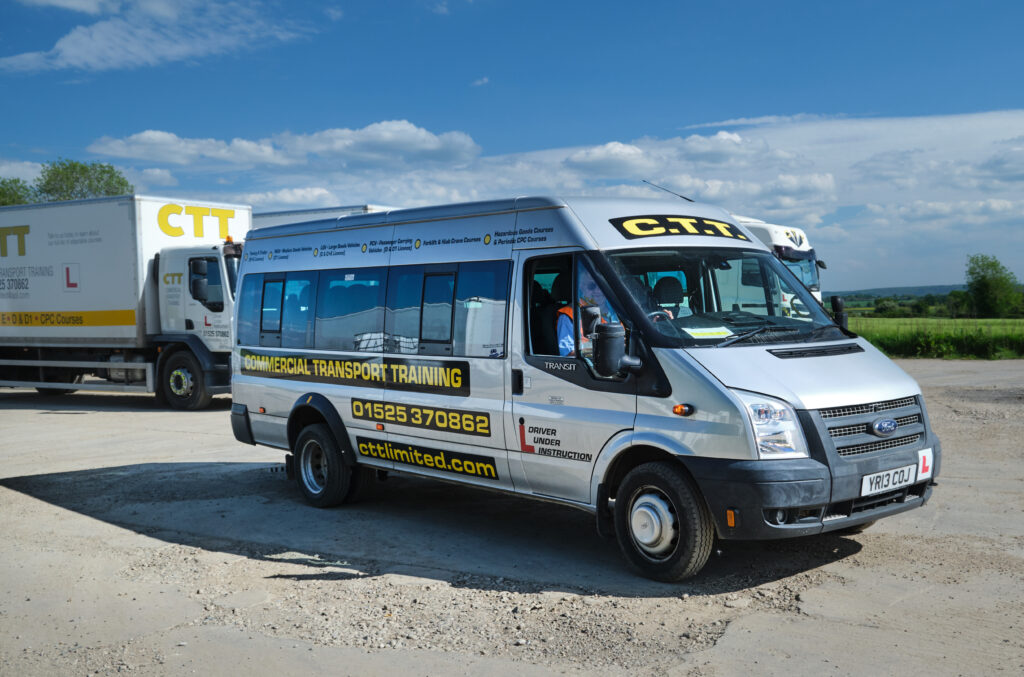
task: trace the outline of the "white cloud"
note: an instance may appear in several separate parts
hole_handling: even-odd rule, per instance
[[[341,21],[344,17],[344,12],[341,8],[337,7],[329,7],[324,10],[327,17],[332,21]]]
[[[238,194],[235,200],[244,204],[263,205],[268,204],[286,208],[288,207],[311,208],[325,206],[334,206],[340,203],[332,192],[322,187],[307,187],[305,188],[289,188],[259,193],[246,193]]]
[[[265,164],[274,165],[284,165],[293,162],[266,140],[254,141],[242,139],[234,139],[229,142],[213,139],[186,139],[166,131],[149,130],[121,139],[102,137],[88,147],[89,152],[112,157],[139,159],[183,165],[191,164],[203,159],[239,165]]]
[[[138,183],[147,186],[177,186],[179,182],[170,171],[166,169],[151,168],[142,170],[139,181],[133,181],[138,189]]]
[[[24,5],[38,7],[54,7],[94,15],[102,13],[116,11],[122,3],[118,0],[17,0]]]
[[[749,118],[739,118],[720,121],[688,125],[683,129],[721,128],[724,127],[741,127],[774,125],[817,120],[830,119],[825,116],[801,113],[796,115],[786,116],[773,115]]]
[[[39,175],[43,166],[39,163],[24,161],[8,161],[0,159],[0,177],[5,178],[14,178],[21,179],[29,183],[35,180]]]
[[[0,71],[25,72],[71,69],[94,71],[137,68],[233,52],[270,42],[283,42],[296,38],[301,33],[294,27],[263,15],[260,6],[233,2],[206,3],[195,0],[137,0],[125,3],[103,2],[83,2],[63,2],[90,14],[110,14],[92,24],[76,26],[49,50],[23,53],[0,58]]]
[[[472,82],[471,86],[477,87],[485,85],[489,83],[489,78],[485,76]]]
[[[737,131],[718,131],[665,139],[612,140],[602,144],[487,156],[465,131],[430,131],[405,120],[382,121],[359,129],[335,128],[300,134],[285,132],[263,139],[181,138],[167,131],[151,130],[120,139],[100,138],[89,149],[101,155],[177,166],[175,177],[190,175],[204,188],[222,180],[235,189],[221,199],[253,203],[259,209],[368,203],[408,206],[529,194],[651,196],[664,194],[640,182],[643,177],[694,199],[719,204],[730,211],[806,228],[813,243],[830,265],[824,276],[829,290],[899,284],[942,284],[962,281],[964,253],[985,243],[997,243],[1003,263],[1024,278],[1024,137],[1024,110],[980,114],[886,119],[784,119]],[[269,187],[260,193],[244,188],[252,184]]]
[[[604,176],[612,175],[616,176],[633,175],[651,171],[655,168],[655,163],[647,156],[643,150],[635,145],[622,143],[615,141],[596,147],[582,149],[571,154],[566,160],[566,165],[582,171]]]

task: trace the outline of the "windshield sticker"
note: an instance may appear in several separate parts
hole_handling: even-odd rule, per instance
[[[693,338],[698,339],[721,338],[730,336],[734,333],[725,327],[714,327],[694,328],[680,327],[683,331]]]
[[[699,217],[670,215],[645,215],[615,218],[608,221],[628,240],[658,236],[686,236],[691,235],[729,238],[745,241],[750,241],[734,224]]]

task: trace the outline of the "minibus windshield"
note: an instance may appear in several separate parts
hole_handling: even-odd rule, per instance
[[[725,248],[661,248],[623,250],[607,252],[607,259],[637,304],[667,343],[681,347],[702,347],[835,340],[846,336],[824,311],[811,294],[778,259],[768,252]]]

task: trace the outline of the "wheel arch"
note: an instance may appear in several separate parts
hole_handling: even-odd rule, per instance
[[[346,428],[334,405],[324,396],[318,393],[306,393],[297,399],[290,412],[287,424],[288,445],[290,449],[294,449],[296,441],[304,428],[310,425],[321,423],[326,425],[331,432],[340,450],[343,461],[346,465],[352,466],[356,464],[355,455],[351,447]]]

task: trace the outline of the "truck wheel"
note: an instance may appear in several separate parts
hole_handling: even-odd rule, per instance
[[[343,462],[341,453],[335,440],[326,424],[314,424],[303,429],[296,441],[294,452],[296,464],[296,477],[306,499],[311,505],[321,508],[333,507],[347,501],[353,491],[353,469]]]
[[[168,358],[164,366],[161,382],[161,390],[165,399],[172,408],[194,410],[205,408],[211,403],[212,395],[206,390],[202,369],[196,358],[189,351],[182,351],[173,354]]]
[[[714,530],[711,517],[703,501],[682,468],[667,462],[650,462],[636,467],[626,475],[616,493],[615,508],[615,529],[620,548],[629,564],[643,576],[659,581],[674,582],[694,575],[701,570],[710,556],[714,539]]]

